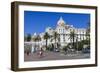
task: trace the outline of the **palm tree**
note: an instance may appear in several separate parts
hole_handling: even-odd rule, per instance
[[[90,24],[89,22],[87,27],[86,34],[86,40],[88,44],[89,47],[90,45]]]
[[[41,41],[41,38],[38,34],[36,38],[38,40],[36,41]]]
[[[27,37],[28,36],[24,35],[24,41],[27,41]]]
[[[74,48],[74,46],[75,34],[74,30],[70,32],[70,41],[72,41],[72,48]]]
[[[36,42],[37,40],[35,35],[32,39],[33,42],[34,40],[34,53],[36,50]]]
[[[38,43],[38,47],[39,45],[39,41],[41,41],[41,38],[38,34],[36,38],[36,39]]]
[[[31,35],[32,34],[27,34],[27,41],[31,41],[31,37],[32,39]]]
[[[36,36],[31,39],[35,42],[37,41]]]
[[[78,35],[77,33],[76,40],[76,48],[78,52],[78,42],[79,44],[78,39]]]
[[[58,38],[59,41],[59,37],[57,32],[55,31],[53,36],[55,40],[55,44],[57,47],[57,42],[56,42]]]
[[[50,37],[50,36],[47,32],[44,34],[44,38],[46,41],[46,48],[47,50],[48,40]]]
[[[32,39],[35,43],[35,49],[36,47],[36,42],[37,42],[41,41],[41,37],[38,35],[32,38],[34,39]],[[39,44],[38,45],[39,47]]]

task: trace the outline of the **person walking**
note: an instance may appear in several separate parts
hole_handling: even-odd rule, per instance
[[[39,58],[42,58],[43,56],[43,49],[41,47],[41,50],[39,52]]]

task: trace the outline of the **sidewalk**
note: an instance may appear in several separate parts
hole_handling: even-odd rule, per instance
[[[57,52],[44,52],[43,57],[40,58],[38,54],[36,53],[30,54],[28,57],[27,54],[24,54],[24,61],[39,61],[52,60],[59,60],[72,59],[83,59],[90,58],[90,54],[89,53],[85,54],[80,54],[74,53],[76,54],[69,54],[71,53],[64,55],[63,53]]]

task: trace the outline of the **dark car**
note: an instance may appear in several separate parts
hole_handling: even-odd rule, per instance
[[[55,47],[54,52],[59,52],[60,51],[57,47],[56,49]]]
[[[84,53],[90,53],[90,49],[89,48],[85,48],[81,51]]]

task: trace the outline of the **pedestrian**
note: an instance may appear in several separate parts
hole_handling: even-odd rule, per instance
[[[29,52],[30,53],[28,49],[27,51],[27,55],[29,56]]]
[[[43,51],[41,47],[41,50],[39,52],[39,56],[40,58],[43,57]]]

